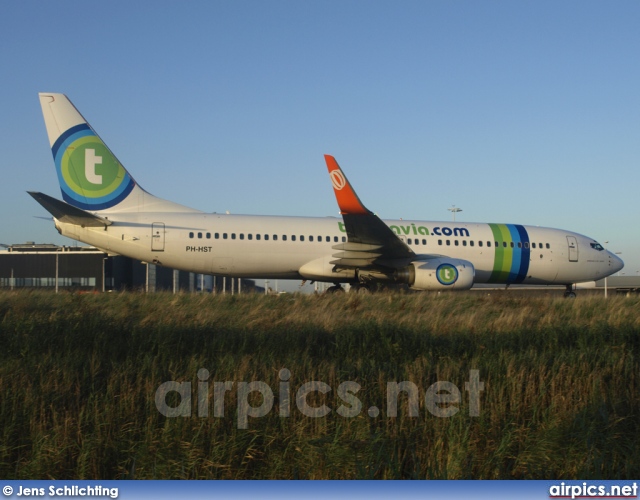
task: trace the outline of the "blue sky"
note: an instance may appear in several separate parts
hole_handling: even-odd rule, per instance
[[[58,235],[51,223],[33,217],[47,215],[25,192],[32,189],[61,197],[37,97],[39,91],[66,93],[140,184],[154,194],[207,211],[286,215],[338,215],[322,155],[334,154],[366,205],[384,218],[448,220],[453,203],[463,209],[457,220],[472,222],[503,222],[558,227],[589,235],[623,256],[626,274],[640,273],[640,241],[638,195],[640,184],[640,3],[633,1],[480,1],[368,1],[266,2],[262,1],[144,2],[27,1],[4,2],[0,8],[2,103],[0,147],[3,152],[0,243],[34,241],[73,244]]]

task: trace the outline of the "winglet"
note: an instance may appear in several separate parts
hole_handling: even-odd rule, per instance
[[[325,159],[329,173],[341,214],[346,215],[344,214],[364,215],[372,213],[364,206],[357,195],[333,156],[325,155]]]

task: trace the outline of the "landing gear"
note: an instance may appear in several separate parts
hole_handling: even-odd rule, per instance
[[[573,288],[574,286],[573,284],[569,284],[567,285],[566,286],[566,290],[563,295],[564,298],[576,298],[576,293],[575,293]]]
[[[341,286],[340,284],[335,284],[327,289],[325,293],[330,294],[341,293],[345,293],[345,291]]]
[[[350,293],[356,293],[362,295],[368,294],[372,292],[371,291],[370,289],[367,285],[361,284],[356,284],[351,286]]]

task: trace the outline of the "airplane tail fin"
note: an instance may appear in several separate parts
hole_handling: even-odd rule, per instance
[[[52,93],[40,93],[39,96],[48,136],[64,201],[77,208],[90,211],[140,211],[149,212],[172,211],[196,211],[186,207],[154,197],[142,189],[71,102],[64,94]]]

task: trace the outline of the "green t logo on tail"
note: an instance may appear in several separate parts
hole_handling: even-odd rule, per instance
[[[71,205],[87,210],[100,210],[112,207],[121,202],[131,191],[136,183],[98,136],[85,123],[70,129],[60,136],[52,148],[64,200]]]

